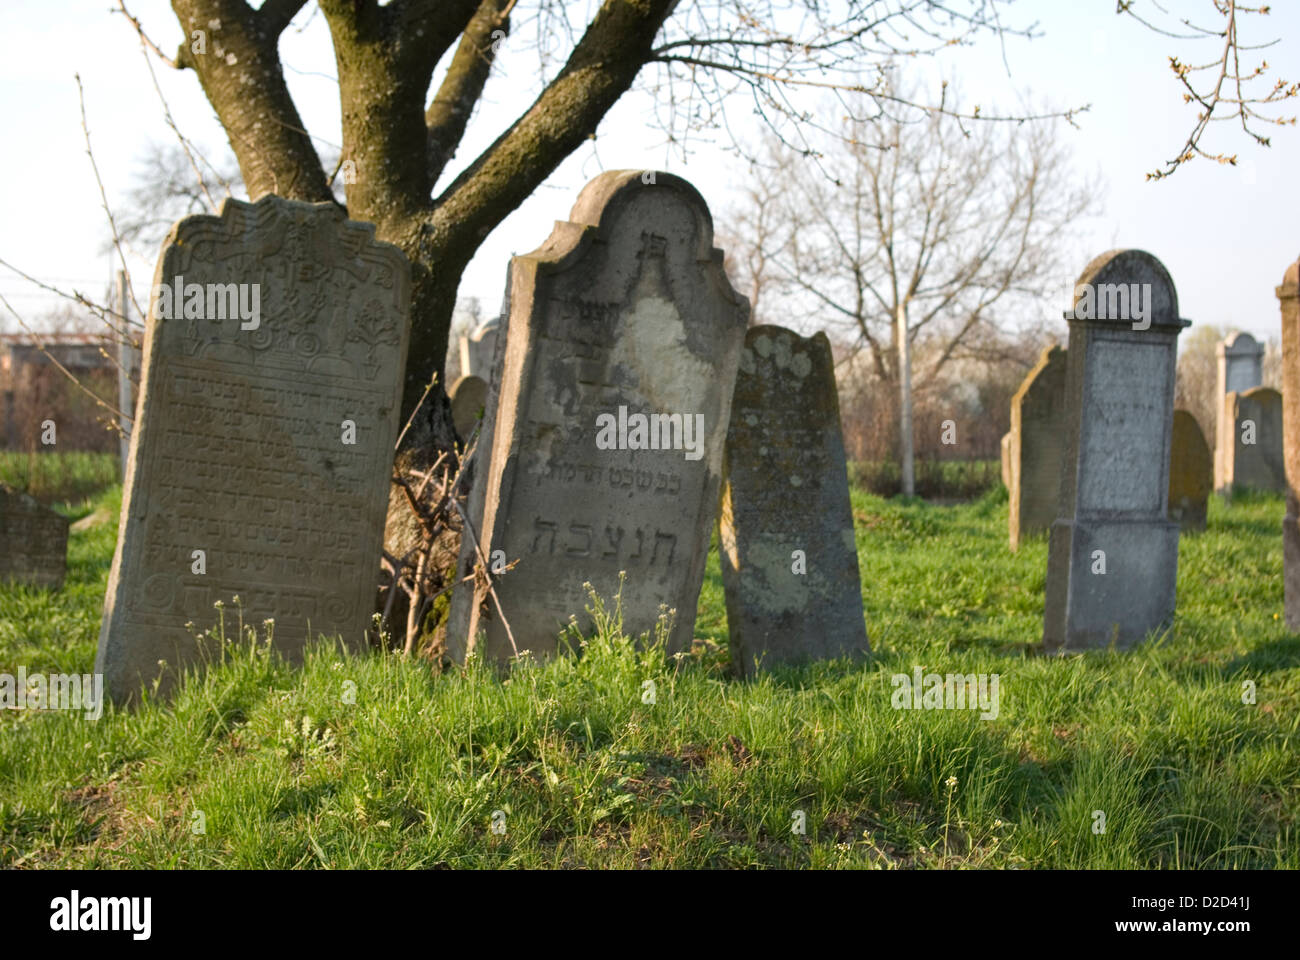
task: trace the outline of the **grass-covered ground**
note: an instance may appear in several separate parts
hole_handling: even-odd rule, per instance
[[[186,686],[172,702],[90,720],[76,714],[5,711],[0,716],[0,867],[743,867],[1300,867],[1300,640],[1282,625],[1281,498],[1253,497],[1211,506],[1209,532],[1181,540],[1178,619],[1172,636],[1132,652],[1048,658],[1038,654],[1045,579],[1046,541],[1008,551],[1004,491],[972,504],[945,508],[853,495],[864,599],[874,658],[866,664],[825,663],[738,682],[724,673],[726,626],[716,555],[711,559],[696,634],[708,641],[679,663],[631,647],[610,624],[575,657],[517,666],[507,680],[479,668],[433,676],[427,664],[390,655],[344,656],[321,646],[300,671],[272,661],[252,646],[231,644],[229,661]],[[90,672],[114,534],[112,522],[71,538],[69,583],[58,595],[0,586],[0,671]],[[891,674],[925,671],[1000,675],[1000,714],[988,722],[969,710],[891,710]],[[76,517],[121,502],[117,489],[66,510]],[[1255,681],[1255,703],[1242,703],[1246,680]],[[643,702],[646,680],[654,680],[654,703]],[[801,810],[807,833],[791,832]]]
[[[99,493],[105,488],[118,482],[120,478],[119,459],[117,453],[76,452],[58,453],[44,451],[35,452],[0,451],[0,482],[25,492],[43,502],[78,500]]]

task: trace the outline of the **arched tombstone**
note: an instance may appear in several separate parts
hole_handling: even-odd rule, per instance
[[[1216,420],[1215,427],[1214,490],[1230,495],[1232,481],[1234,448],[1239,436],[1233,408],[1235,402],[1230,395],[1251,390],[1262,385],[1262,364],[1265,348],[1250,333],[1236,332],[1218,344],[1216,349],[1217,359],[1215,404]]]
[[[488,391],[488,383],[478,376],[469,375],[461,377],[453,384],[449,394],[453,423],[457,433],[462,441],[468,442],[478,424],[486,403]]]
[[[1175,608],[1179,526],[1168,518],[1168,493],[1177,336],[1189,323],[1179,317],[1176,291],[1166,269],[1153,255],[1139,250],[1119,250],[1100,255],[1087,266],[1077,282],[1074,307],[1066,313],[1069,329],[1065,430],[1058,517],[1050,533],[1043,644],[1048,651],[1130,646],[1170,624]]]
[[[653,630],[662,612],[673,611],[668,646],[673,653],[689,647],[718,496],[722,453],[749,305],[727,282],[707,205],[691,183],[665,172],[610,171],[587,184],[569,216],[535,252],[512,258],[510,309],[498,387],[490,390],[483,431],[491,438],[490,451],[480,451],[471,493],[447,635],[449,653],[459,661],[472,651],[497,660],[521,653],[548,654],[571,619],[587,627],[588,587],[609,604],[620,591],[624,632],[633,637]]]
[[[1218,397],[1233,392],[1242,392],[1262,385],[1262,364],[1265,348],[1250,333],[1236,332],[1218,344],[1216,351],[1217,357],[1217,381]]]
[[[475,376],[485,381],[490,381],[492,376],[492,364],[496,354],[497,340],[500,329],[500,317],[491,317],[460,340],[460,372],[462,376]]]

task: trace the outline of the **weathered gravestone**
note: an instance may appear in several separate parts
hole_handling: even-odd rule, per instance
[[[1216,346],[1218,397],[1233,392],[1243,392],[1262,384],[1262,365],[1265,348],[1250,333],[1236,332]]]
[[[1284,446],[1284,459],[1287,484],[1286,511],[1283,523],[1284,569],[1284,602],[1286,623],[1289,630],[1300,633],[1300,259],[1287,266],[1281,285],[1274,289],[1281,309]]]
[[[756,326],[747,332],[734,394],[723,463],[719,521],[719,540],[732,661],[742,675],[752,675],[760,665],[869,654],[831,347],[824,332],[807,339],[779,326]]]
[[[1172,429],[1168,500],[1170,519],[1178,522],[1183,531],[1206,529],[1208,498],[1212,488],[1213,472],[1213,457],[1196,418],[1188,410],[1174,410]]]
[[[0,483],[0,582],[12,582],[38,587],[57,589],[62,585],[66,572],[66,552],[69,528],[68,519],[41,505],[34,497]]]
[[[1285,492],[1286,486],[1282,433],[1283,429],[1282,396],[1276,390],[1265,387],[1257,387],[1240,393],[1229,393],[1224,399],[1222,420],[1228,427],[1217,464],[1220,470],[1217,490],[1229,498],[1234,488],[1241,488]]]
[[[501,323],[500,319],[494,317],[486,321],[468,335],[460,339],[460,376],[475,376],[486,381],[490,380],[492,375],[492,366],[497,350],[497,343]]]
[[[1232,454],[1234,424],[1229,395],[1250,390],[1262,384],[1262,363],[1265,349],[1250,333],[1236,332],[1217,345],[1215,409],[1216,413],[1214,461],[1214,487],[1216,491],[1228,492],[1231,484],[1225,481]]]
[[[1001,477],[1003,485],[1010,491],[1011,483],[1010,460],[1011,438],[1011,433],[1008,432],[1002,436],[1000,445],[1001,455]]]
[[[449,394],[453,423],[459,438],[467,441],[478,424],[486,403],[489,383],[477,376],[461,376],[453,385]]]
[[[540,249],[512,260],[511,309],[498,389],[491,390],[483,429],[491,438],[490,456],[466,510],[482,551],[465,535],[448,629],[448,649],[458,661],[471,651],[497,659],[527,650],[539,655],[556,649],[558,634],[574,616],[584,627],[589,585],[607,602],[620,590],[620,571],[626,571],[621,607],[625,631],[632,637],[653,629],[663,606],[676,611],[667,645],[676,652],[689,646],[717,502],[722,452],[749,306],[726,280],[707,205],[689,182],[668,174],[613,170],[587,184],[570,214]],[[471,580],[481,557],[491,570],[516,561],[516,567],[495,577],[495,598]]]
[[[1059,491],[1065,412],[1066,351],[1054,345],[1043,350],[1038,363],[1029,373],[1011,401],[1011,425],[1008,456],[1009,489],[1009,540],[1011,549],[1016,551],[1023,537],[1048,531],[1057,517],[1057,499]]]
[[[348,221],[334,204],[304,204],[267,196],[254,204],[226,200],[219,216],[192,216],[173,226],[158,265],[145,338],[141,394],[125,486],[120,535],[108,586],[97,664],[112,698],[120,701],[157,676],[169,687],[182,667],[205,655],[187,623],[200,629],[214,620],[214,603],[241,599],[244,623],[274,619],[274,647],[295,659],[309,636],[339,634],[350,647],[361,647],[373,611],[406,345],[410,275],[399,249],[373,241],[373,226]]]
[[[1115,646],[1126,648],[1170,623],[1174,614],[1179,526],[1168,518],[1169,471],[1177,336],[1189,323],[1179,318],[1176,290],[1162,263],[1145,251],[1125,250],[1105,253],[1088,264],[1076,285],[1076,304],[1070,316],[1064,438],[1059,514],[1050,533],[1043,644],[1048,651]],[[1080,292],[1120,289],[1129,291],[1129,310],[1080,310]]]

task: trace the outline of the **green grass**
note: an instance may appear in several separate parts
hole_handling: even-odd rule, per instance
[[[72,453],[0,451],[0,482],[28,493],[43,503],[79,500],[99,493],[120,481],[119,457],[114,453],[70,452]]]
[[[914,486],[916,494],[922,498],[949,501],[972,500],[989,493],[1001,484],[1001,464],[999,460],[940,460],[920,457],[914,464]],[[900,466],[896,460],[883,461],[852,461],[847,465],[851,485],[867,493],[890,497],[898,495],[902,490]]]
[[[1005,492],[1000,489],[973,504],[945,508],[853,495],[866,613],[875,656],[866,664],[823,663],[738,682],[724,672],[726,628],[716,554],[710,561],[696,633],[708,642],[678,662],[632,647],[609,619],[578,656],[516,665],[506,678],[478,666],[441,675],[394,655],[348,656],[319,645],[301,669],[288,668],[249,643],[231,643],[226,661],[185,685],[171,704],[108,712],[97,724],[77,715],[10,710],[0,717],[0,867],[748,867],[1300,867],[1300,640],[1282,624],[1281,498],[1239,495],[1230,511],[1213,501],[1208,532],[1180,543],[1179,614],[1172,636],[1130,652],[1047,658],[1038,654],[1047,543],[1033,539],[1014,555],[1007,550]],[[61,596],[0,587],[0,670],[90,671],[113,532],[111,524],[71,539],[69,584]],[[928,671],[1000,674],[1001,714],[989,722],[968,711],[894,711],[890,677],[919,665]],[[1257,684],[1255,705],[1241,702],[1244,680]],[[798,810],[806,816],[806,835],[790,831]],[[504,814],[505,834],[491,832],[494,810]],[[655,703],[641,701],[646,680],[655,681]],[[1097,810],[1105,813],[1105,834],[1092,832]]]

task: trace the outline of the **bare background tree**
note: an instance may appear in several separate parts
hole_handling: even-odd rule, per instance
[[[693,136],[731,128],[734,110],[757,115],[810,160],[809,141],[834,131],[820,126],[806,106],[809,94],[851,98],[869,136],[850,146],[884,142],[886,125],[956,120],[964,133],[980,130],[976,120],[996,120],[977,107],[965,110],[944,97],[899,96],[882,67],[893,60],[938,53],[948,46],[1035,32],[1006,20],[1007,3],[995,0],[591,0],[581,17],[572,4],[545,0],[318,0],[304,19],[323,13],[334,50],[342,118],[342,147],[339,155],[321,155],[289,92],[278,46],[285,30],[309,5],[308,0],[172,0],[180,44],[172,57],[153,38],[166,36],[162,23],[142,24],[121,0],[117,6],[137,30],[145,56],[194,73],[225,131],[240,174],[205,159],[180,132],[158,86],[159,98],[204,201],[211,208],[242,185],[250,200],[271,193],[307,202],[335,202],[343,169],[349,217],[375,223],[377,236],[402,248],[413,265],[413,309],[402,415],[413,415],[398,469],[419,472],[440,461],[450,476],[459,471],[454,442],[446,395],[436,376],[444,367],[460,275],[485,237],[583,143],[592,137],[613,104],[638,81],[652,93],[666,138],[685,153]],[[480,155],[453,164],[503,50],[512,56],[536,52],[538,69],[524,106]],[[962,302],[977,322],[930,353],[941,317],[922,314],[913,336],[901,338],[923,358],[919,388],[985,349],[1010,349],[982,327],[994,303]],[[57,291],[98,318],[120,339],[139,337],[126,305],[102,306],[78,291]],[[176,158],[158,158],[164,193],[187,213],[196,195],[180,187]],[[169,213],[125,223],[128,239],[146,245]],[[1229,3],[1222,62],[1235,64],[1239,47],[1236,4]],[[751,263],[751,289],[766,311],[768,266],[762,254]],[[874,349],[867,343],[877,375],[899,367],[878,329]],[[122,237],[100,180],[101,195],[120,256]],[[1225,11],[1225,0],[1206,0],[1212,10]],[[1295,95],[1286,89],[1255,104]],[[1129,0],[1118,11],[1130,15],[1138,6]],[[910,309],[920,290],[899,302]],[[1211,103],[1226,102],[1220,84]]]
[[[912,385],[919,396],[935,393],[950,365],[1006,349],[997,336],[1032,320],[1070,257],[1066,226],[1095,210],[1096,189],[1073,171],[1049,124],[953,124],[937,113],[916,122],[863,101],[849,101],[853,109],[839,134],[843,147],[826,137],[813,165],[775,135],[768,138],[739,220],[748,229],[733,231],[734,266],[743,288],[780,303],[782,315],[798,317],[813,326],[840,330],[842,339],[862,355],[848,359],[858,389],[869,389],[875,381],[876,418],[892,426],[888,447],[898,451],[903,493],[913,495]]]

